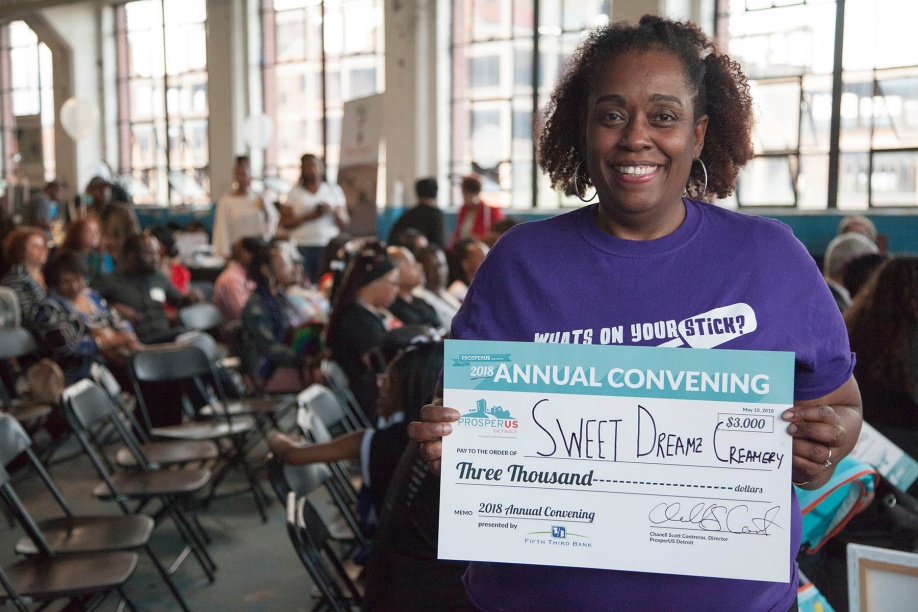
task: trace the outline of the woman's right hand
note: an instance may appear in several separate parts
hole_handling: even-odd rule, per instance
[[[439,475],[442,453],[442,437],[448,435],[452,432],[452,423],[458,421],[460,414],[458,410],[435,404],[427,404],[421,410],[421,421],[416,421],[409,424],[408,432],[411,439],[420,443],[420,452],[423,458],[429,462],[431,469]]]

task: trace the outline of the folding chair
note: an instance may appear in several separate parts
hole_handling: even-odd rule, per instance
[[[160,508],[153,518],[157,521],[167,515],[173,521],[186,546],[169,570],[173,572],[190,553],[194,555],[210,581],[213,582],[216,565],[203,544],[208,539],[193,514],[194,496],[205,489],[212,477],[209,469],[192,469],[153,471],[146,468],[146,461],[120,421],[117,407],[102,389],[89,380],[83,380],[67,388],[63,396],[64,404],[74,432],[90,459],[102,481],[94,488],[93,493],[99,499],[114,500],[126,515],[137,514],[153,501],[159,502]],[[111,473],[102,457],[103,451],[95,433],[103,424],[110,424],[123,438],[128,447],[137,453],[137,463],[144,471]],[[137,503],[132,509],[128,502]]]
[[[333,437],[324,424],[320,416],[307,407],[300,407],[297,413],[297,423],[302,434],[310,441],[316,443],[324,443],[332,441]],[[326,464],[332,473],[336,484],[339,488],[344,499],[348,500],[356,508],[358,494],[357,488],[351,478],[351,471],[347,462],[331,462]]]
[[[32,430],[49,416],[53,410],[51,406],[12,398],[12,393],[0,379],[0,407]],[[39,348],[32,334],[24,328],[16,327],[14,328],[0,328],[0,360],[18,359],[28,355],[36,354]]]
[[[93,363],[90,368],[90,378],[109,395],[110,399],[119,407],[123,416],[137,435],[141,454],[146,458],[148,468],[157,469],[178,465],[182,466],[197,462],[201,467],[219,457],[219,447],[211,440],[151,440],[146,431],[137,421],[130,406],[125,402],[120,384],[108,368],[98,363]],[[137,467],[137,454],[125,445],[115,452],[115,463],[121,467],[132,468]]]
[[[361,544],[365,542],[367,538],[360,524],[360,516],[358,510],[358,493],[357,488],[351,478],[350,471],[344,462],[329,462],[322,465],[328,468],[328,476],[323,479],[321,483],[325,486],[333,502],[349,527],[356,535],[357,539]],[[299,408],[297,415],[297,422],[301,432],[308,440],[314,443],[325,443],[331,441],[332,437],[318,416],[307,408]]]
[[[251,419],[236,415],[222,407],[229,405],[221,383],[205,353],[196,346],[185,345],[140,351],[134,354],[131,363],[131,373],[140,412],[151,435],[160,438],[202,441],[208,440],[216,442],[220,450],[221,463],[216,469],[211,488],[211,498],[230,469],[240,467],[248,482],[247,491],[251,492],[263,522],[268,522],[265,507],[270,500],[262,488],[248,459],[248,438],[258,429]],[[153,428],[149,410],[155,408],[144,395],[141,382],[162,382],[178,384],[184,381],[193,385],[202,396],[209,398],[213,419],[186,422],[173,426]]]
[[[36,522],[16,495],[12,486],[8,483],[2,487],[12,514],[16,515],[27,536],[17,541],[15,551],[23,555],[53,556],[80,553],[92,553],[130,551],[142,548],[148,555],[182,609],[187,611],[188,607],[168,573],[147,544],[156,522],[146,515],[106,516],[79,516],[74,514],[57,484],[31,449],[31,439],[19,423],[9,415],[0,415],[0,467],[6,467],[17,458],[24,455],[49,491],[62,512],[64,516]]]
[[[316,510],[305,497],[298,497],[292,491],[287,498],[287,527],[291,540],[296,551],[322,596],[312,610],[329,609],[335,611],[349,611],[360,607],[363,597],[345,569],[342,561],[329,543],[329,534]]]
[[[326,525],[335,540],[345,543],[351,543],[355,545],[351,552],[357,552],[369,543],[363,534],[350,508],[335,487],[332,474],[327,465],[319,463],[296,466],[285,465],[272,455],[268,456],[266,467],[269,481],[280,502],[285,505],[289,493],[293,492],[297,495],[309,496],[320,487],[324,489],[331,499],[333,509],[332,513],[324,513]]]
[[[302,408],[306,408],[312,411],[320,418],[327,429],[334,435],[362,429],[365,427],[353,417],[350,412],[345,410],[338,398],[329,388],[319,384],[313,384],[296,396],[297,405]]]
[[[214,304],[207,302],[200,302],[179,309],[178,314],[181,324],[186,328],[190,330],[209,331],[219,328],[223,323],[223,317],[219,310]]]
[[[33,602],[50,602],[66,598],[72,600],[67,609],[90,610],[96,608],[114,590],[130,610],[137,610],[121,589],[132,575],[139,559],[136,554],[129,552],[117,552],[56,558],[51,550],[45,550],[43,556],[33,556],[18,561],[0,570],[0,605],[12,602],[20,611],[26,611]],[[0,466],[0,491],[5,502],[9,497],[9,474]]]
[[[373,425],[351,391],[346,374],[337,362],[330,359],[324,359],[321,363],[321,372],[328,386],[338,398],[340,403],[348,413],[352,421],[359,424],[359,428],[369,428]]]
[[[266,435],[269,428],[279,428],[279,423],[283,416],[295,406],[294,396],[290,394],[277,394],[266,397],[255,397],[247,395],[238,400],[227,400],[221,408],[233,415],[248,416],[253,417],[262,434]],[[238,358],[232,357],[226,357],[214,338],[208,334],[199,332],[189,332],[178,337],[175,341],[181,344],[190,344],[202,350],[214,366],[215,375],[224,374],[232,376],[232,371],[237,370],[240,364]]]

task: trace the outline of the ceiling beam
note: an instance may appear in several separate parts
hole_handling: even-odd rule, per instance
[[[99,3],[99,0],[4,0],[0,5],[0,22],[21,18],[38,10],[59,6],[68,5],[72,5],[80,3]]]

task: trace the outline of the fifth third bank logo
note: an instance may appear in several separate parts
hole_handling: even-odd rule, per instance
[[[563,539],[566,538],[566,528],[563,526],[551,526],[551,534],[553,538]]]

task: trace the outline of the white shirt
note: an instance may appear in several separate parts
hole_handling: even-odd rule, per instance
[[[244,195],[228,194],[220,199],[216,206],[212,241],[214,253],[226,258],[230,256],[233,243],[243,237],[254,236],[268,241],[275,235],[279,220],[279,213],[273,205],[267,205],[260,196],[253,194]]]
[[[313,193],[299,185],[292,188],[287,197],[286,205],[290,207],[294,215],[299,216],[312,213],[320,203],[326,203],[334,209],[339,208],[344,208],[346,204],[344,193],[338,185],[332,185],[326,182],[322,182],[317,191]],[[304,223],[289,231],[290,238],[299,246],[325,246],[340,233],[334,216],[331,212],[316,219]]]
[[[447,293],[448,299],[444,296],[439,295],[422,286],[416,287],[412,292],[414,296],[422,299],[432,306],[440,319],[443,327],[447,331],[450,329],[452,320],[457,312],[461,302],[457,300],[451,295]]]

